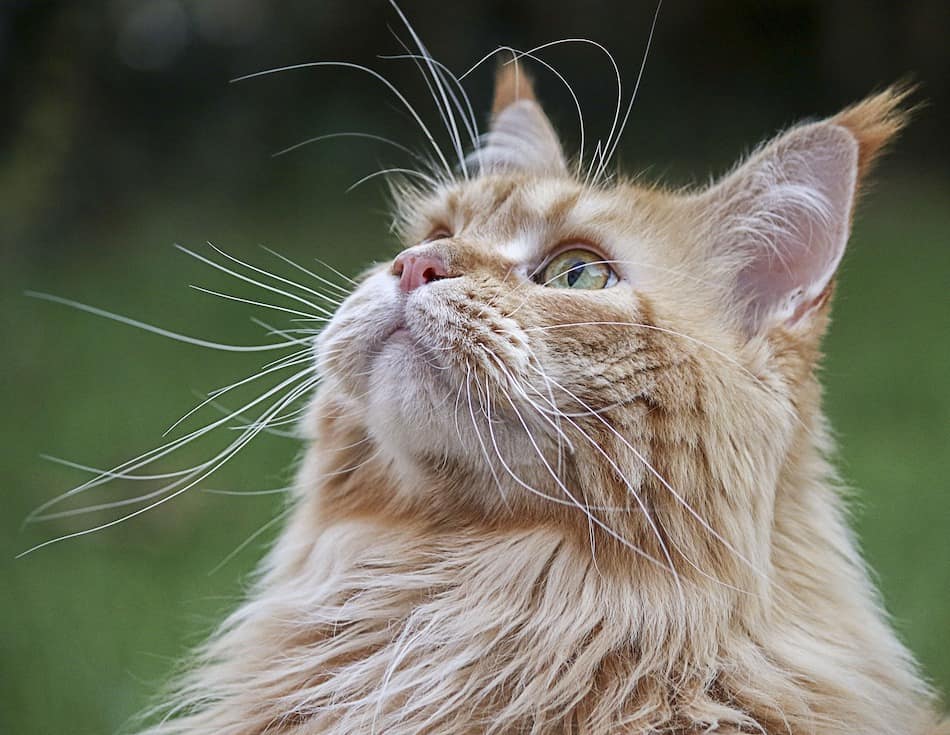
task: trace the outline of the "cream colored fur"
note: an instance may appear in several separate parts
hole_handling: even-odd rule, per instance
[[[495,113],[503,131],[486,142],[481,176],[399,195],[403,244],[438,253],[453,275],[404,294],[389,263],[370,270],[317,341],[316,355],[324,380],[305,426],[312,437],[297,482],[293,513],[248,597],[200,652],[152,735],[566,733],[788,733],[792,735],[929,735],[938,731],[931,696],[886,620],[848,527],[815,375],[833,275],[847,237],[856,184],[883,143],[900,127],[899,95],[885,93],[828,121],[792,130],[705,191],[674,193],[623,183],[590,186],[570,175],[551,139],[519,148],[517,135],[551,131],[530,91],[502,77]],[[586,243],[612,261],[621,282],[603,291],[575,292],[541,286],[529,277],[552,251],[565,243]],[[432,231],[450,236],[425,243]]]

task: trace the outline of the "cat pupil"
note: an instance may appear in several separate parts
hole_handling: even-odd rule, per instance
[[[568,271],[566,275],[567,281],[569,286],[573,286],[580,277],[586,265],[581,261],[575,261],[575,262]]]

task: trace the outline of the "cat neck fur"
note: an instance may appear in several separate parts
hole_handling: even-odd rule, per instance
[[[592,543],[553,525],[483,527],[406,521],[393,506],[377,513],[328,504],[328,467],[345,468],[368,449],[355,449],[334,421],[322,420],[298,478],[299,496],[292,519],[268,558],[250,598],[209,642],[178,699],[182,716],[154,729],[153,733],[218,733],[222,735],[349,733],[704,733],[929,733],[934,725],[926,705],[928,695],[905,651],[889,629],[848,530],[839,491],[825,457],[829,446],[812,384],[802,422],[781,464],[775,491],[775,522],[770,530],[771,564],[753,592],[731,589],[716,579],[693,575],[677,590],[668,576],[594,533]],[[339,476],[376,497],[383,495],[372,464]]]

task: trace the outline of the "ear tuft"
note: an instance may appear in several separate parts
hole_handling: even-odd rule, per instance
[[[896,84],[879,93],[868,97],[844,110],[833,117],[831,121],[847,129],[858,142],[858,175],[859,179],[866,175],[879,156],[907,124],[916,108],[908,108],[905,103],[916,90],[914,85]]]
[[[526,100],[537,103],[537,99],[533,87],[533,81],[531,77],[516,60],[505,64],[500,64],[496,72],[494,96],[491,115],[496,116],[509,106],[521,100]]]
[[[567,173],[566,161],[556,132],[537,101],[530,78],[515,60],[498,67],[490,130],[483,137],[480,146],[470,157],[478,166],[481,173],[495,173],[501,171],[560,176]]]

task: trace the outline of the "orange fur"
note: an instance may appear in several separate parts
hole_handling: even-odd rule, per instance
[[[816,375],[833,280],[806,260],[844,242],[816,236],[792,264],[813,289],[792,308],[768,303],[749,320],[738,274],[760,259],[790,257],[777,243],[824,228],[846,238],[855,189],[874,157],[903,124],[901,92],[885,92],[814,126],[791,130],[708,191],[673,193],[627,184],[589,185],[568,174],[550,140],[530,153],[559,161],[525,159],[507,143],[491,160],[518,163],[423,191],[402,191],[399,220],[405,245],[444,263],[447,277],[404,294],[389,263],[370,270],[318,339],[316,356],[325,380],[306,423],[313,440],[299,474],[295,511],[250,595],[205,648],[155,735],[214,732],[220,735],[348,733],[715,733],[917,735],[938,733],[931,695],[886,620],[847,527]],[[584,292],[544,287],[529,276],[552,254],[571,246],[593,248],[618,271],[617,286]],[[494,116],[522,104],[504,135],[548,134],[528,82],[510,64],[500,73]],[[792,186],[798,209],[771,195],[772,185]],[[757,209],[761,201],[779,208],[771,219]],[[442,230],[451,236],[423,243],[429,233]]]

